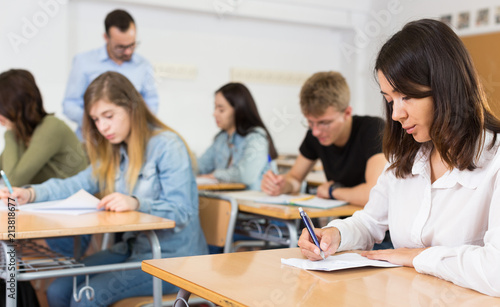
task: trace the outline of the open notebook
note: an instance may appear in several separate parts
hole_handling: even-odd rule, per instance
[[[78,215],[98,211],[97,206],[100,201],[99,199],[87,192],[83,190],[79,190],[78,192],[67,198],[62,200],[50,201],[45,202],[31,203],[19,206],[17,207],[21,211],[25,211],[45,213],[55,214]]]
[[[241,191],[235,192],[225,194],[234,197],[237,199],[250,200],[261,203],[284,204],[325,209],[337,207],[347,204],[347,202],[338,200],[325,199],[319,198],[313,195],[304,194],[292,195],[284,194],[277,196],[267,196],[264,192],[256,191]]]

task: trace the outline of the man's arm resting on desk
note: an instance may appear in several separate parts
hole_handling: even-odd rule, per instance
[[[380,154],[373,155],[367,162],[365,173],[365,183],[360,184],[356,186],[348,188],[337,188],[333,190],[333,196],[337,199],[346,201],[354,205],[365,206],[368,201],[370,191],[375,185],[387,162],[383,154],[379,153]]]
[[[315,161],[307,159],[303,155],[299,154],[292,168],[287,174],[283,175],[277,175],[269,171],[263,176],[261,187],[262,191],[270,195],[275,195],[297,193],[300,191],[301,184],[305,177],[313,167],[315,163]]]

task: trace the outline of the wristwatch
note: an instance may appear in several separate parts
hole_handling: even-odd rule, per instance
[[[331,184],[329,188],[329,195],[330,199],[335,199],[335,197],[333,195],[333,191],[337,188],[343,187],[345,186],[338,182],[334,182],[336,183]]]

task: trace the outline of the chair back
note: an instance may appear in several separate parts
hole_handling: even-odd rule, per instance
[[[208,244],[224,248],[224,253],[230,252],[238,208],[236,201],[232,198],[217,194],[200,192],[199,201],[199,213],[201,226],[204,232],[206,240]]]

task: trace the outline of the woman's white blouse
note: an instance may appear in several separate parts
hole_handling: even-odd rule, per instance
[[[500,167],[499,134],[494,148],[489,148],[493,134],[487,133],[484,147],[473,171],[453,169],[431,184],[430,172],[429,153],[421,151],[416,156],[411,175],[404,179],[396,178],[392,171],[384,171],[370,194],[369,201],[364,209],[355,213],[350,219],[332,221],[327,225],[337,227],[341,233],[341,245],[338,250],[371,249],[374,243],[382,240],[387,229],[389,229],[394,248],[418,248],[429,247],[414,259],[413,264],[417,271],[436,276],[462,286],[493,296],[500,296],[500,186],[499,171]]]

